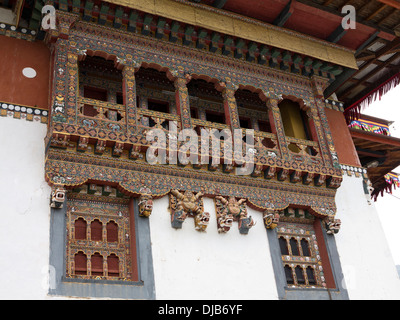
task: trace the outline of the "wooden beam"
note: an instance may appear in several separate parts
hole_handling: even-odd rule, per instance
[[[384,62],[379,62],[379,65],[360,79],[353,85],[347,89],[346,88],[346,92],[342,95],[341,94],[341,99],[345,98],[346,97],[350,94],[351,94],[353,89],[367,81],[369,79],[383,69],[392,63],[392,62],[400,57],[400,53],[394,54],[391,58]],[[367,63],[368,65],[372,64],[377,61],[377,59],[373,59],[375,60],[372,60]]]
[[[367,61],[371,59],[375,59],[376,57],[375,53],[371,52],[364,52],[364,53],[356,57],[357,61]]]
[[[277,17],[273,22],[274,25],[281,27],[283,27],[286,22],[290,17],[292,14],[294,10],[293,0],[289,0],[289,1],[282,11],[281,11]]]
[[[326,40],[330,42],[336,43],[348,32],[342,26],[342,24],[340,24],[327,38]]]
[[[393,0],[377,0],[380,2],[388,5],[399,10],[400,10],[400,5],[399,1]]]
[[[301,3],[310,7],[316,8],[323,11],[327,12],[340,17],[342,18],[343,16],[341,13],[341,9],[343,6],[351,3],[351,0],[350,1],[346,1],[336,9],[330,8],[332,7],[327,7],[317,3],[311,0],[295,0],[299,3]],[[359,23],[363,25],[368,26],[374,29],[382,31],[392,35],[395,35],[394,30],[381,26],[378,25],[370,21],[366,21],[360,16],[356,14],[356,19],[357,23]],[[356,8],[356,12],[358,12],[365,7],[363,6],[360,8]],[[368,5],[370,1],[368,1],[366,5]]]
[[[356,70],[350,69],[346,69],[346,70],[336,77],[336,79],[325,89],[324,94],[325,98],[329,97],[330,96],[335,92],[349,79],[358,71]],[[363,44],[358,47],[355,53],[355,57],[356,56],[360,53],[366,48],[373,42],[376,41],[377,37],[380,32],[379,31],[375,31]]]
[[[385,153],[380,151],[376,151],[362,148],[360,148],[356,146],[356,150],[358,154],[371,157],[375,157],[380,158],[385,156]]]
[[[22,13],[25,1],[26,0],[17,0],[17,1],[14,8],[14,12],[16,21],[15,26],[18,27]]]
[[[382,135],[365,131],[352,128],[349,128],[350,133],[353,139],[356,138],[366,140],[383,144],[390,146],[399,147],[400,149],[400,139],[395,137]],[[385,149],[385,146],[382,147]]]
[[[376,25],[381,25],[386,19],[390,18],[393,14],[397,12],[397,9],[393,8],[391,12],[383,17],[383,18],[376,22],[378,24]]]
[[[226,3],[228,1],[226,0],[214,0],[214,3],[213,1],[212,6],[217,8],[222,9]]]
[[[340,65],[348,68],[357,69],[357,67],[353,52],[341,46],[326,46],[326,41],[313,37],[300,37],[296,34],[270,24],[256,21],[249,19],[243,19],[243,16],[230,12],[229,15],[224,14],[222,10],[216,10],[209,6],[203,5],[197,5],[190,1],[162,0],[153,1],[143,0],[128,1],[124,0],[106,0],[110,3],[127,7],[146,13],[165,18],[168,21],[172,20],[184,24],[193,25],[194,21],[196,28],[203,28],[208,30],[217,32],[225,36],[231,36],[235,38],[243,38],[247,40],[270,46],[277,47],[297,53]],[[296,1],[296,9],[300,2]],[[303,8],[307,6],[301,5]]]
[[[355,57],[356,56],[362,51],[373,43],[382,38],[378,38],[379,31],[375,31],[363,44],[358,47],[355,53]]]
[[[372,20],[375,16],[385,9],[387,6],[386,4],[382,4],[380,7],[369,16],[365,19],[368,21],[368,20]]]
[[[323,5],[325,6],[329,5],[332,1],[335,1],[333,0],[328,0],[324,2]]]

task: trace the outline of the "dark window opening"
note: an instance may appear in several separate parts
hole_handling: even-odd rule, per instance
[[[190,108],[191,118],[198,119],[198,110],[195,108]]]
[[[240,123],[240,127],[246,129],[251,129],[251,127],[250,120],[248,119],[239,118]]]
[[[292,253],[292,255],[297,256],[299,256],[298,242],[295,238],[291,238],[290,241],[290,245]]]
[[[277,143],[275,143],[269,138],[263,138],[262,143],[264,147],[269,148],[275,148],[276,144]]]
[[[311,256],[309,245],[308,241],[304,239],[302,239],[301,242],[301,246],[303,254],[303,256]]]
[[[271,130],[270,123],[268,121],[262,120],[258,120],[258,123],[259,131],[266,132],[271,132]]]
[[[169,113],[169,106],[168,102],[154,101],[149,100],[148,103],[148,109],[151,110],[159,112],[168,113]]]
[[[301,267],[298,266],[295,268],[295,272],[297,280],[298,285],[304,285],[305,283],[305,279],[303,271]]]
[[[206,111],[206,120],[212,122],[216,123],[225,124],[225,118],[223,114],[221,114],[209,112]]]
[[[286,264],[284,268],[286,279],[287,284],[294,284],[294,281],[291,267],[290,267],[287,265]]]
[[[197,97],[209,101],[222,103],[223,101],[222,93],[215,88],[215,83],[211,82],[208,82],[202,79],[193,79],[187,84],[188,94],[193,97]]]
[[[119,92],[117,92],[116,95],[116,103],[119,104],[123,104],[123,94]]]
[[[285,238],[281,237],[279,239],[279,244],[282,256],[283,255],[289,255],[288,247],[287,246],[287,242]]]
[[[87,87],[86,85],[84,88],[84,97],[87,98],[103,101],[107,102],[107,90],[99,88]]]
[[[309,267],[306,268],[306,272],[308,280],[309,285],[315,285],[316,283],[314,271],[314,269],[309,266]]]

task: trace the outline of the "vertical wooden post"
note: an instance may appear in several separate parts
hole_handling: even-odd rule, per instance
[[[135,66],[131,65],[126,65],[123,69],[123,102],[125,106],[126,110],[126,118],[127,134],[136,134],[137,130],[137,110],[136,95],[135,70]]]
[[[271,117],[270,115],[271,120],[270,123],[272,131],[272,132],[276,134],[279,146],[281,153],[283,159],[288,160],[290,159],[290,156],[286,138],[281,117],[277,99],[268,99],[266,105],[270,112]]]
[[[190,106],[188,90],[186,84],[190,81],[191,77],[188,75],[183,76],[181,73],[174,81],[174,85],[176,89],[175,93],[176,101],[177,113],[180,117],[181,121],[182,129],[192,129],[191,119]]]
[[[219,84],[220,91],[222,91],[222,95],[224,100],[224,107],[226,122],[230,127],[233,133],[233,129],[240,129],[240,124],[235,95],[235,93],[238,88],[235,84],[233,84],[229,78],[226,78],[226,81]]]

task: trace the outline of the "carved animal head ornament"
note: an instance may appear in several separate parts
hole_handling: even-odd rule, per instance
[[[233,217],[231,214],[225,213],[219,213],[221,214],[217,214],[217,222],[218,232],[221,233],[225,233],[229,231],[232,226],[233,222]]]
[[[267,229],[273,229],[278,225],[279,221],[279,213],[274,213],[274,210],[267,210],[263,212],[264,223]]]
[[[210,214],[207,212],[204,212],[200,213],[195,216],[195,229],[199,231],[205,231],[209,223],[210,218]]]
[[[51,194],[50,205],[53,208],[62,208],[65,201],[65,197],[66,191],[62,186],[58,186],[53,189]]]
[[[217,217],[217,225],[219,233],[225,233],[229,231],[232,226],[233,221],[238,221],[240,226],[238,226],[240,234],[247,234],[250,228],[254,226],[255,224],[254,220],[247,214],[247,210],[245,205],[246,199],[242,199],[238,200],[235,197],[231,196],[227,198],[220,196],[216,196],[215,200]]]
[[[146,187],[140,189],[141,194],[138,201],[139,212],[139,216],[145,217],[149,217],[151,215],[153,207],[153,200],[150,189]]]
[[[330,235],[336,234],[339,232],[341,225],[341,220],[339,219],[335,219],[331,217],[330,217],[325,220],[325,225],[327,234],[332,234]]]
[[[153,207],[153,203],[152,196],[148,194],[144,194],[139,197],[139,204],[138,202],[139,210],[139,216],[145,217],[149,217],[151,215]]]

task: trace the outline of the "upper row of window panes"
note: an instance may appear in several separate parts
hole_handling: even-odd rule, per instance
[[[79,63],[80,77],[81,85],[84,87],[80,89],[81,94],[86,98],[115,103],[119,104],[123,104],[122,82],[122,72],[114,67],[114,62],[100,57],[93,57],[87,56],[86,59]],[[250,129],[266,132],[271,132],[270,116],[266,112],[266,105],[260,98],[257,93],[242,89],[238,89],[235,93],[236,102],[239,108],[262,111],[266,114],[261,118],[256,119],[246,116],[239,116],[241,128]],[[308,140],[312,140],[307,116],[297,103],[290,100],[285,99],[279,105],[280,110],[286,136]],[[135,75],[136,81],[136,85],[142,87],[151,87],[156,90],[161,90],[174,91],[174,87],[171,81],[166,77],[166,72],[158,71],[154,69],[141,67]],[[223,98],[221,92],[216,89],[214,83],[199,79],[192,79],[187,85],[189,96],[196,97],[215,103],[223,104]],[[193,107],[190,110],[192,118],[206,120],[215,123],[226,124],[226,119],[223,106],[218,110],[202,110],[203,115],[200,115],[200,109]],[[147,108],[154,111],[166,113],[171,112],[169,102],[155,99],[147,99]],[[95,78],[99,79],[97,87],[89,80],[85,82],[85,77]],[[84,112],[85,116],[95,117],[98,114],[89,110]],[[113,83],[119,83],[110,89],[105,80],[112,80]],[[136,105],[140,106],[140,94]]]

